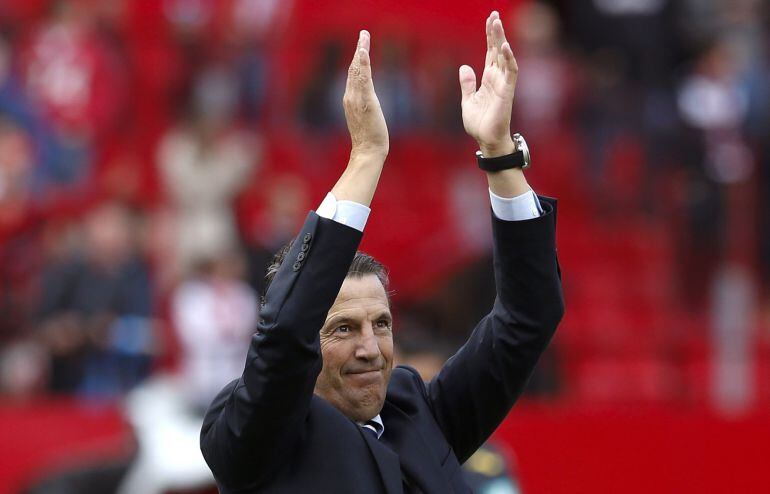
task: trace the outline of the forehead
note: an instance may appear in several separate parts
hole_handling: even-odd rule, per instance
[[[376,310],[389,307],[387,295],[382,284],[376,275],[370,274],[359,277],[347,277],[344,281],[339,293],[334,303],[329,312],[330,315],[343,310],[359,309]]]

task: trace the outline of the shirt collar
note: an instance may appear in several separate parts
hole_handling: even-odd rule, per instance
[[[380,439],[384,431],[384,425],[382,420],[380,414],[379,414],[374,417],[365,423],[357,422],[359,426],[371,429],[376,433],[378,439]]]

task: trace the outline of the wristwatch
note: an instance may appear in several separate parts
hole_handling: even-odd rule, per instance
[[[529,150],[525,140],[521,134],[516,133],[512,136],[515,148],[514,152],[510,154],[491,158],[485,158],[481,152],[477,150],[476,155],[479,168],[485,171],[494,172],[512,168],[516,168],[527,169],[531,164],[531,159]]]

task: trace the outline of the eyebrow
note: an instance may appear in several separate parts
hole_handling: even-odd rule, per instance
[[[334,326],[341,323],[346,323],[350,324],[354,323],[354,320],[348,316],[334,316],[325,323],[325,327]]]
[[[328,327],[335,326],[341,323],[356,324],[356,320],[355,319],[345,315],[338,316],[334,316],[327,321],[324,325],[324,327]],[[376,316],[373,320],[387,319],[391,322],[393,319],[391,313],[388,311],[383,311]]]
[[[393,318],[392,317],[391,313],[388,311],[382,311],[375,319],[377,320],[382,319],[384,318],[392,321]]]

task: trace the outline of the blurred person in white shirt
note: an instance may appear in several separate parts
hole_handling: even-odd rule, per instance
[[[241,254],[227,250],[199,264],[194,273],[181,283],[172,295],[171,308],[171,321],[181,348],[179,369],[176,374],[157,376],[145,385],[131,393],[126,400],[126,415],[134,430],[138,445],[138,453],[120,487],[118,494],[161,494],[168,491],[193,490],[214,485],[214,479],[203,458],[198,444],[204,409],[222,386],[241,374],[249,340],[256,325],[258,313],[258,296],[243,280],[244,264]]]
[[[200,264],[197,274],[181,284],[173,295],[171,315],[177,338],[182,345],[180,378],[185,382],[185,392],[191,405],[203,411],[222,387],[241,373],[249,339],[256,324],[258,308],[256,293],[242,279],[244,268],[241,256],[234,254],[228,254]]]

